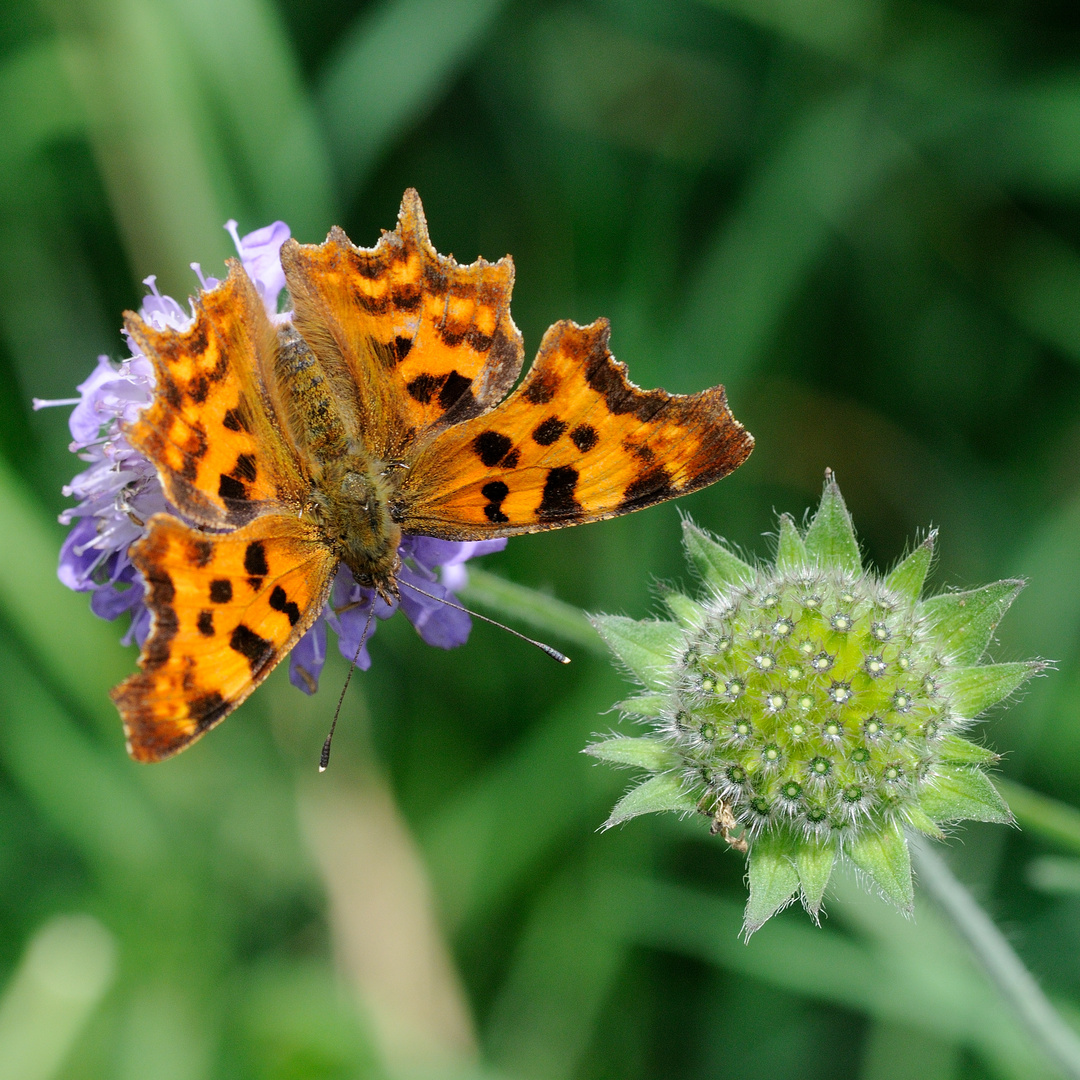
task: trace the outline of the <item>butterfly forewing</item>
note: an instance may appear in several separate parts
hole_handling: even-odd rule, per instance
[[[509,315],[514,272],[509,256],[492,265],[481,259],[467,267],[437,253],[431,245],[419,196],[410,189],[403,198],[398,227],[371,249],[358,248],[336,227],[323,245],[302,245],[289,241],[282,250],[282,260],[293,301],[295,324],[327,368],[344,370],[349,377],[344,393],[353,399],[360,418],[358,434],[369,453],[383,460],[401,459],[424,432],[486,412],[506,395],[520,371],[523,353],[520,334]]]
[[[195,300],[195,318],[188,330],[156,329],[134,313],[127,314],[127,330],[155,368],[156,391],[153,403],[126,432],[129,441],[156,465],[169,501],[194,523],[214,527],[243,524],[276,504],[298,505],[304,492],[299,461],[274,413],[271,401],[273,360],[277,349],[276,334],[257,291],[240,264],[232,262],[228,279]]]

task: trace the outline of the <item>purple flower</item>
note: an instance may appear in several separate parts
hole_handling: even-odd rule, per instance
[[[245,269],[255,284],[271,317],[276,316],[279,296],[286,283],[280,259],[280,248],[290,236],[290,227],[281,220],[239,238],[235,220],[230,220],[225,227],[232,237]]]
[[[340,566],[323,618],[337,634],[340,653],[364,671],[371,667],[368,645],[377,625],[377,620],[389,618],[399,606],[425,643],[445,649],[458,647],[467,641],[472,622],[452,590],[463,589],[467,583],[465,560],[506,548],[506,539],[475,542],[454,542],[419,536],[404,536],[398,551],[403,561],[398,576],[400,603],[386,603],[373,590],[359,586],[346,566]],[[290,657],[290,681],[301,690],[314,694],[326,655],[326,631],[321,618],[299,642]]]
[[[146,522],[157,512],[179,513],[167,503],[154,466],[128,443],[123,430],[153,401],[154,367],[129,337],[130,357],[116,363],[101,355],[94,371],[78,388],[79,397],[57,401],[34,400],[34,409],[57,405],[74,405],[69,421],[73,450],[88,465],[62,490],[77,503],[61,514],[60,522],[72,526],[59,555],[58,577],[70,589],[91,593],[91,610],[101,618],[112,620],[127,612],[132,620],[123,641],[143,645],[151,629],[151,614],[144,601],[145,586],[128,553],[131,544],[146,534]],[[458,543],[423,537],[405,537],[401,543],[400,602],[386,603],[370,589],[361,588],[346,567],[339,568],[328,605],[291,653],[290,680],[302,690],[314,694],[327,652],[327,625],[336,632],[340,652],[364,671],[371,666],[367,646],[378,619],[390,618],[399,605],[425,642],[446,649],[465,644],[472,624],[453,593],[467,584],[466,560],[505,547],[506,540]],[[282,221],[240,237],[232,220],[225,226],[271,317],[280,322],[291,318],[290,313],[277,314],[278,299],[286,283],[280,260],[280,248],[291,232]],[[139,314],[156,329],[186,330],[194,314],[158,290],[152,276]],[[204,276],[198,264],[192,264],[205,290],[217,286],[218,279]]]

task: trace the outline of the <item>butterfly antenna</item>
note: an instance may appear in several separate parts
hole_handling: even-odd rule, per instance
[[[359,656],[369,632],[374,614],[375,603],[373,598],[365,624],[363,632],[354,655],[336,707],[329,733],[323,745],[320,757],[319,772],[325,772],[329,764],[332,741],[346,692],[357,664]]]
[[[405,586],[415,592],[501,629],[537,648],[553,659],[562,664],[570,664],[570,658],[553,647],[543,642],[530,638],[508,626],[422,589],[411,583],[398,578],[398,584]]]

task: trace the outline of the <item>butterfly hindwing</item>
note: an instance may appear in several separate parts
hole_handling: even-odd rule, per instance
[[[337,561],[312,527],[294,517],[267,513],[239,530],[215,535],[195,530],[164,513],[151,519],[148,534],[133,546],[131,556],[147,584],[147,603],[153,615],[153,628],[140,657],[141,670],[114,689],[113,696],[123,718],[131,755],[139,760],[159,760],[179,751],[223,718],[252,692],[307,630],[325,605]]]
[[[276,419],[270,396],[277,336],[255,288],[240,264],[232,261],[228,278],[195,300],[195,318],[188,330],[157,329],[131,312],[125,321],[131,337],[154,365],[156,386],[154,401],[126,431],[129,442],[155,464],[170,502],[195,524],[218,527],[243,524],[274,504],[296,505],[302,490],[297,456]]]
[[[519,373],[523,355],[521,337],[509,314],[514,272],[509,256],[493,264],[481,259],[467,267],[437,253],[431,244],[419,196],[411,188],[403,197],[397,230],[385,234],[373,249],[358,248],[336,227],[322,245],[301,245],[289,240],[282,249],[282,261],[294,306],[294,323],[324,365],[349,375],[339,382],[343,393],[352,397],[358,417],[358,433],[368,451],[384,460],[399,460],[424,432],[483,413],[503,399]]]
[[[728,409],[722,386],[693,395],[671,395],[661,390],[642,391],[627,380],[625,369],[608,351],[609,323],[602,319],[584,328],[566,320],[549,328],[533,366],[519,388],[496,410],[436,434],[418,453],[403,484],[402,519],[406,531],[448,539],[463,540],[545,530],[619,515],[699,489],[730,473],[748,457],[754,441]]]

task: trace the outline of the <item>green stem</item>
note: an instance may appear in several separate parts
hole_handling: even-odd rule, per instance
[[[580,646],[598,655],[608,657],[608,650],[584,614],[574,606],[523,585],[517,584],[485,571],[469,567],[469,585],[459,594],[466,603],[480,606],[518,623],[524,623],[534,629]]]
[[[1073,852],[1080,853],[1080,810],[1068,804],[1035,792],[1021,784],[995,777],[994,782],[1020,824],[1025,828]]]
[[[1068,1077],[1080,1080],[1080,1037],[1063,1021],[1033,977],[995,925],[951,871],[946,862],[922,838],[911,840],[911,847],[920,882],[935,899],[968,944],[974,956],[1016,1014],[1017,1018],[1035,1041]]]

